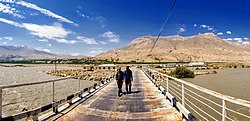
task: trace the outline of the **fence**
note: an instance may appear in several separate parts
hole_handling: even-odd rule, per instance
[[[179,109],[188,120],[208,120],[206,121],[214,120],[218,121],[219,120],[225,121],[226,120],[250,120],[250,101],[248,101],[225,95],[219,93],[199,86],[193,84],[183,80],[179,79],[163,74],[151,69],[144,69],[144,72],[167,97],[173,105]]]
[[[103,78],[96,83],[93,83],[93,85],[89,87],[82,89],[80,88],[81,82],[79,78],[84,75],[80,75],[72,77],[68,77],[52,80],[44,81],[40,82],[36,82],[20,84],[3,86],[0,87],[0,120],[17,120],[27,118],[32,118],[32,120],[38,120],[38,116],[42,113],[48,111],[52,109],[54,113],[58,113],[58,110],[59,106],[68,103],[69,105],[69,106],[73,103],[73,99],[78,98],[82,99],[84,93],[92,93],[93,91],[94,90],[106,84],[112,80],[114,75],[112,74],[113,75],[109,75],[104,78]],[[35,109],[10,116],[3,116],[3,109],[2,111],[3,105],[2,106],[3,99],[3,89],[9,89],[19,87],[35,85],[37,85],[38,86],[42,84],[52,84],[52,93],[53,99],[51,103]],[[69,79],[78,79],[78,91],[73,94],[70,95],[65,98],[58,100],[55,99],[55,82],[59,82],[64,80],[68,80]]]

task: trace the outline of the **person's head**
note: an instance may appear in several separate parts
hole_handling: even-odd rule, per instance
[[[121,67],[118,67],[117,71],[121,71]]]
[[[127,71],[129,68],[129,66],[126,66]]]

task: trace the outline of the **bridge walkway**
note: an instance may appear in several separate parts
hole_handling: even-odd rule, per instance
[[[125,94],[120,97],[117,96],[117,86],[115,81],[105,87],[87,100],[81,103],[76,107],[70,111],[62,115],[56,120],[61,121],[67,120],[68,121],[96,121],[109,120],[130,121],[134,120],[147,121],[162,121],[166,120],[171,121],[182,120],[182,114],[177,111],[174,107],[172,107],[170,103],[166,98],[154,85],[146,76],[141,70],[136,69],[132,69],[134,76],[134,81],[132,85],[132,94]],[[125,92],[125,82],[123,85],[123,92]]]

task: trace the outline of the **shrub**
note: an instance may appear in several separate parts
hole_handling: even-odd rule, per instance
[[[194,78],[195,76],[193,71],[191,71],[185,67],[179,66],[181,67],[176,67],[176,69],[170,74],[173,76],[177,78]]]

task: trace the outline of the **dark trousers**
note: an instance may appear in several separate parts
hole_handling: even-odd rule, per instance
[[[118,81],[117,83],[118,87],[118,96],[121,92],[122,94],[122,88],[123,82],[122,81]]]
[[[131,87],[132,85],[131,80],[127,80],[125,81],[126,83],[126,90],[127,92],[131,92]]]

